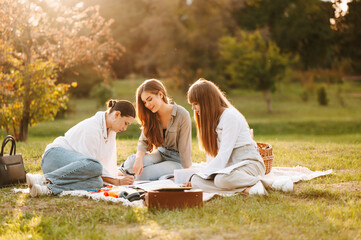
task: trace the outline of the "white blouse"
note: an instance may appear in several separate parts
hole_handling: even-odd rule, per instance
[[[246,160],[236,164],[226,167],[232,153],[233,149],[243,146],[248,145],[252,145],[256,146],[256,142],[252,139],[249,127],[247,122],[243,115],[236,109],[234,107],[230,107],[225,109],[222,114],[216,129],[218,135],[217,142],[219,150],[218,149],[218,154],[214,157],[207,155],[207,164],[201,171],[198,175],[204,178],[208,178],[211,174],[220,173],[228,173],[235,168],[243,165],[249,162]]]
[[[117,177],[117,166],[116,143],[116,134],[114,131],[110,131],[108,137],[105,118],[105,112],[99,111],[92,117],[84,120],[74,126],[65,133],[65,135],[57,138],[51,144],[47,145],[44,153],[51,148],[60,147],[88,156],[97,160],[102,164],[103,168],[102,176],[107,177]]]

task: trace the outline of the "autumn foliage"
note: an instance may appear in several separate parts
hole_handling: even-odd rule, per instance
[[[62,5],[61,1],[5,0],[0,0],[0,68],[1,92],[0,127],[6,129],[7,133],[15,135],[18,140],[23,141],[27,140],[28,126],[53,118],[61,107],[66,107],[68,85],[57,83],[57,74],[79,64],[91,64],[96,71],[100,72],[106,81],[111,74],[111,63],[125,51],[121,44],[114,40],[110,28],[112,21],[103,19],[99,13],[99,7],[95,6],[86,8],[80,3],[71,7]]]

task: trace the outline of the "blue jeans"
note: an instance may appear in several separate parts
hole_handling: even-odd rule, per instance
[[[79,153],[78,153],[59,147],[48,149],[44,155],[41,162],[41,167],[45,177],[52,182],[47,185],[55,196],[65,190],[87,190],[100,188],[104,185],[101,177],[103,168],[100,162],[96,160]]]
[[[143,170],[141,174],[137,176],[135,180],[158,180],[162,176],[168,174],[173,174],[175,169],[179,169],[183,167],[181,166],[179,152],[173,149],[161,146],[156,150],[151,153],[147,153],[143,158]],[[128,172],[133,173],[133,166],[135,159],[136,155],[134,154],[127,158],[127,159],[123,164],[123,168],[127,170]]]

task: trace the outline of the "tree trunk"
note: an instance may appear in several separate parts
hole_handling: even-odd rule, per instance
[[[270,92],[269,90],[263,90],[264,97],[266,101],[269,114],[270,112],[271,114],[273,110],[272,109],[271,103]]]
[[[28,136],[28,128],[30,121],[30,77],[28,73],[26,71],[24,81],[24,86],[25,94],[24,92],[23,111],[22,118],[20,124],[20,129],[18,141],[26,141]]]
[[[22,118],[20,122],[20,129],[19,136],[17,140],[20,141],[26,141],[28,137],[28,128],[30,121],[30,105],[31,101],[30,96],[30,84],[31,78],[28,67],[31,62],[31,46],[32,40],[31,42],[30,28],[27,29],[27,34],[28,40],[25,44],[25,48],[24,46],[26,57],[24,75],[24,92],[23,109]]]

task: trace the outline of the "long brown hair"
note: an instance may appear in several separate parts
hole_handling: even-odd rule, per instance
[[[214,157],[217,155],[218,151],[217,137],[218,137],[216,130],[223,109],[232,106],[227,99],[222,91],[212,82],[202,78],[193,83],[189,89],[187,94],[188,96],[188,101],[190,104],[194,103],[199,105],[200,109],[199,115],[194,112],[194,118],[196,123],[198,139],[200,140],[200,146],[210,155]]]
[[[143,132],[148,141],[148,145],[147,150],[152,152],[153,146],[158,147],[162,145],[163,141],[162,133],[161,131],[159,122],[160,122],[158,115],[154,113],[147,108],[145,106],[141,98],[141,94],[144,92],[148,92],[153,94],[157,94],[162,91],[163,96],[162,100],[166,103],[170,102],[169,101],[166,90],[163,84],[158,80],[154,79],[150,79],[143,82],[138,88],[136,94],[136,99],[137,111],[138,117],[142,126]]]

